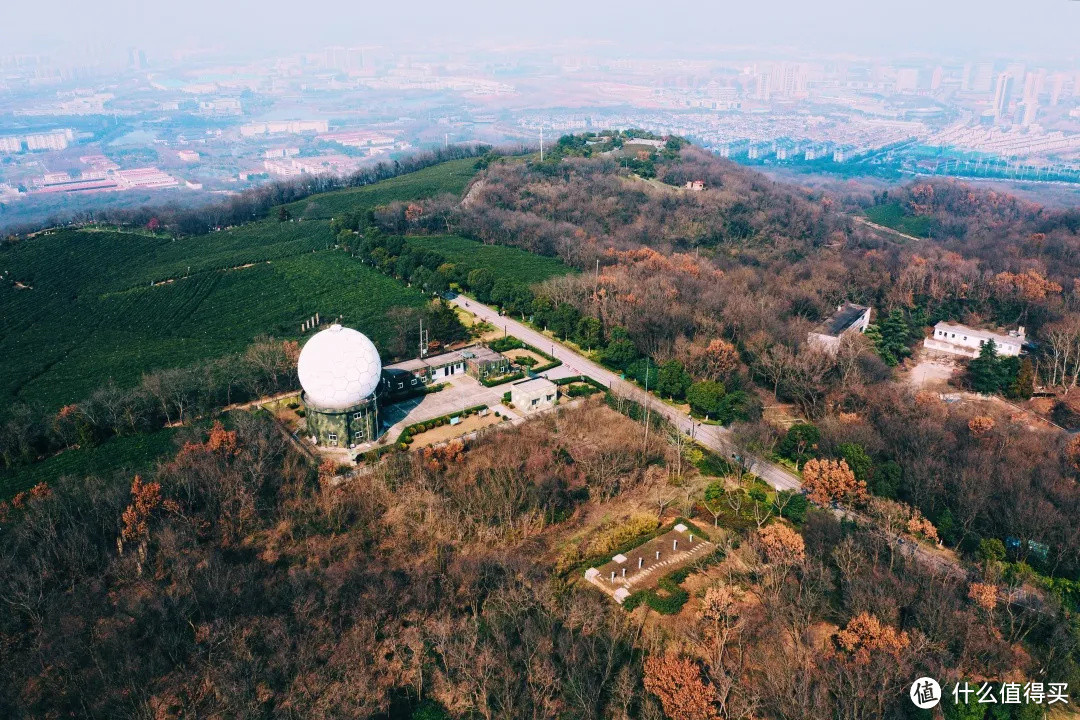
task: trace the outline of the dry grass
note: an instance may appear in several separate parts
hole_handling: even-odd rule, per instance
[[[479,429],[492,426],[503,422],[505,418],[496,416],[492,412],[485,416],[471,415],[455,425],[443,425],[413,436],[414,442],[411,447],[415,449],[437,444],[460,437]]]

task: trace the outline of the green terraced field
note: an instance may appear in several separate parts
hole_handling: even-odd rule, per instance
[[[278,222],[275,210],[268,219],[196,237],[176,239],[146,233],[97,228],[52,230],[0,251],[0,272],[8,271],[0,285],[0,392],[10,400],[26,400],[54,407],[80,400],[111,378],[121,385],[133,385],[145,371],[179,366],[241,350],[258,336],[296,337],[302,320],[318,312],[324,318],[340,316],[381,345],[392,331],[387,312],[396,307],[420,307],[425,301],[422,295],[336,251],[328,219],[338,212],[362,210],[396,200],[418,199],[444,193],[461,194],[475,173],[473,159],[445,163],[369,186],[323,194],[292,204],[292,222]]]
[[[450,161],[368,186],[346,189],[317,195],[285,206],[295,218],[327,220],[342,213],[362,211],[398,200],[422,199],[446,193],[461,195],[477,171],[474,167],[476,160],[471,158]],[[275,209],[271,214],[277,216]]]
[[[53,483],[59,478],[67,476],[83,478],[93,476],[108,482],[119,473],[125,474],[124,482],[130,482],[130,476],[151,471],[158,459],[174,454],[176,450],[174,440],[180,428],[165,428],[155,432],[114,438],[96,447],[84,449],[71,449],[31,465],[19,467],[16,473],[0,473],[0,498],[7,498],[18,492],[29,489],[40,482]]]
[[[474,268],[488,268],[498,277],[504,277],[517,282],[532,284],[559,275],[569,273],[573,270],[556,259],[533,254],[517,248],[499,245],[488,245],[458,236],[447,235],[443,236],[412,236],[407,239],[408,243],[436,251],[453,263],[464,263]]]
[[[0,372],[2,387],[10,395],[55,407],[81,399],[110,378],[123,386],[135,383],[144,371],[184,365],[244,349],[257,336],[297,337],[302,320],[318,312],[324,317],[344,316],[344,322],[361,329],[380,344],[391,330],[385,313],[394,307],[423,305],[423,296],[338,251],[322,251],[258,263],[241,269],[208,271],[156,286],[139,286],[100,294],[72,285],[56,288],[43,276],[33,290],[0,289],[4,312],[4,337],[0,341],[0,351],[7,360]],[[27,302],[37,296],[43,300],[35,306]]]

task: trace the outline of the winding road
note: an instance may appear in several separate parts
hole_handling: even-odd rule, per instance
[[[536,330],[508,316],[501,315],[498,310],[463,295],[450,297],[451,302],[496,327],[552,355],[564,364],[544,374],[553,379],[581,374],[585,374],[603,383],[619,394],[642,404],[648,404],[652,411],[660,413],[674,426],[706,447],[732,459],[738,451],[731,439],[729,429],[722,426],[708,425],[695,420],[682,411],[647,394],[638,386],[622,379],[620,375],[590,360],[577,352]],[[800,477],[780,465],[743,453],[742,466],[778,489],[801,489]]]
[[[655,412],[659,412],[677,428],[706,447],[728,458],[734,458],[740,451],[735,447],[729,428],[700,423],[682,411],[647,394],[638,386],[623,379],[616,373],[590,360],[577,352],[536,330],[508,316],[501,315],[498,310],[463,295],[457,295],[446,298],[451,302],[496,327],[548,353],[561,361],[562,365],[543,374],[553,379],[585,374],[605,384],[620,395],[649,406]],[[944,575],[967,577],[967,572],[955,556],[896,535],[897,544],[904,554],[916,556],[922,562]],[[778,490],[801,490],[801,477],[776,463],[742,453],[742,465],[750,472],[761,478]],[[837,515],[852,518],[867,519],[856,513],[836,509]]]

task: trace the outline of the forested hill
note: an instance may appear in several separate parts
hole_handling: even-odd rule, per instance
[[[757,259],[786,254],[792,260],[832,240],[831,233],[844,231],[850,223],[830,209],[832,203],[796,187],[773,182],[761,174],[714,157],[700,149],[688,145],[668,158],[660,157],[643,167],[625,167],[620,156],[571,157],[543,163],[492,162],[459,214],[459,230],[487,242],[513,244],[539,254],[557,255],[569,263],[586,266],[601,252],[649,246],[663,252],[682,252],[699,249],[719,253],[746,253]],[[685,182],[704,180],[705,191],[685,190]],[[425,222],[422,215],[414,223]]]

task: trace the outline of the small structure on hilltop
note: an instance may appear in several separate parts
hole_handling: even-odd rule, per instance
[[[586,580],[599,588],[621,605],[633,592],[656,587],[663,576],[693,561],[704,559],[716,546],[698,532],[680,522],[669,531],[623,553],[614,555],[611,560],[599,567],[591,567],[586,570],[584,576]]]
[[[941,321],[935,325],[933,335],[924,339],[924,348],[972,358],[978,357],[983,346],[992,339],[996,347],[997,354],[1001,356],[1017,356],[1021,353],[1025,340],[1025,329],[1022,325],[1015,330],[1002,333],[974,328],[959,324]]]
[[[705,184],[703,180],[694,180],[692,181],[687,181],[684,186],[685,189],[693,191],[703,191],[705,188]]]
[[[870,322],[871,308],[851,303],[844,303],[827,319],[821,323],[810,332],[807,339],[808,344],[834,354],[838,351],[842,337],[850,333],[864,333]]]
[[[511,362],[509,358],[483,345],[473,345],[458,350],[431,356],[409,360],[394,364],[390,369],[403,373],[407,373],[409,377],[395,377],[387,389],[391,391],[401,390],[411,384],[426,384],[457,374],[464,373],[478,380],[509,374]]]
[[[557,396],[557,387],[554,382],[541,377],[531,379],[512,384],[510,389],[511,401],[515,407],[525,412],[530,412],[553,407]]]
[[[350,446],[374,439],[379,433],[377,392],[382,381],[382,361],[373,343],[360,332],[335,324],[311,337],[303,347],[298,360],[298,373],[303,392],[307,429],[317,443],[333,446]]]

